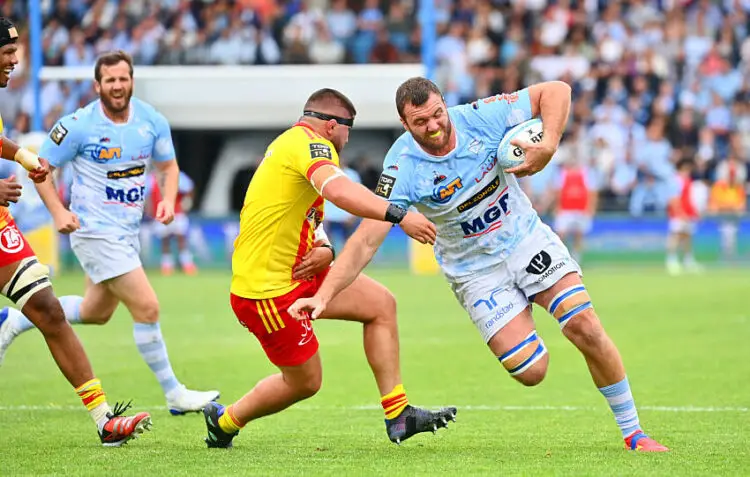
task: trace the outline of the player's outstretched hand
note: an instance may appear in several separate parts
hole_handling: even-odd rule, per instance
[[[13,175],[5,179],[0,180],[0,206],[7,207],[10,202],[17,202],[21,195],[22,184],[17,183]]]
[[[80,228],[80,223],[77,215],[72,212],[68,210],[64,210],[53,217],[54,222],[55,226],[59,233],[69,234]]]
[[[310,298],[301,298],[294,302],[286,311],[294,318],[298,320],[304,320],[308,319],[313,320],[317,319],[326,309],[327,303],[322,297],[314,296]]]
[[[332,250],[326,247],[313,247],[293,269],[293,278],[296,280],[305,280],[313,277],[328,267],[333,260],[333,254]]]
[[[521,147],[524,151],[525,155],[525,159],[523,163],[517,166],[505,170],[505,173],[514,174],[518,177],[523,177],[535,174],[543,169],[550,161],[556,150],[556,148],[544,143],[533,143],[524,141],[517,139],[513,139],[510,143],[514,146]]]
[[[436,228],[434,224],[422,214],[409,211],[399,224],[407,235],[423,244],[434,244],[436,237]]]
[[[38,183],[43,183],[46,179],[49,172],[49,164],[47,160],[39,157],[40,166],[33,170],[29,171],[28,176],[33,182]]]
[[[167,225],[174,220],[174,205],[170,201],[162,200],[157,204],[157,208],[155,216],[156,220],[165,225]]]

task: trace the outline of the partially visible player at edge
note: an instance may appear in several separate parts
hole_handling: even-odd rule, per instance
[[[628,449],[657,452],[669,450],[643,433],[620,354],[602,327],[581,279],[581,269],[557,236],[539,218],[515,179],[542,171],[556,150],[568,116],[571,100],[570,86],[561,82],[542,83],[514,93],[495,96],[466,105],[448,108],[438,87],[424,78],[413,78],[400,85],[396,97],[397,110],[406,131],[392,146],[385,159],[377,193],[402,207],[413,205],[436,223],[438,233],[434,253],[454,292],[497,359],[516,380],[529,387],[540,383],[546,374],[549,356],[541,338],[537,334],[531,312],[531,302],[544,307],[556,318],[564,334],[583,354],[594,382],[609,403]],[[389,225],[367,219],[355,232],[314,297],[297,301],[289,310],[297,319],[316,318],[330,311],[338,295],[365,267],[388,233]],[[496,149],[510,127],[541,115],[544,126],[544,140],[536,144],[513,140],[527,154],[523,164],[504,171],[497,167]]]
[[[51,287],[48,268],[38,261],[32,249],[16,226],[7,208],[9,202],[17,202],[21,194],[21,186],[11,177],[0,181],[0,287],[2,294],[15,303],[40,330],[58,367],[81,399],[97,426],[100,439],[104,446],[119,446],[150,428],[151,419],[148,413],[143,412],[131,417],[121,416],[130,405],[115,404],[114,413],[108,403],[100,381],[94,376],[90,363],[81,343],[70,325],[66,322],[63,310]],[[2,137],[3,125],[0,118],[0,157],[20,163],[29,173],[29,177],[35,182],[44,182],[49,172],[48,162],[26,149],[21,148],[9,139]],[[0,87],[7,87],[11,73],[18,62],[17,53],[18,31],[10,20],[0,17]],[[8,314],[5,310],[0,313],[0,342],[5,343],[10,329],[8,325]],[[0,346],[0,364],[6,349]]]
[[[349,179],[339,167],[339,153],[347,143],[356,112],[350,100],[337,90],[323,89],[312,94],[305,104],[302,118],[270,144],[247,190],[240,220],[240,229],[232,259],[231,305],[240,323],[256,336],[270,360],[281,371],[260,381],[250,392],[228,407],[212,402],[204,411],[208,432],[207,447],[228,448],[242,427],[251,421],[280,411],[317,393],[321,385],[322,371],[318,341],[309,321],[297,321],[288,315],[287,309],[297,298],[313,296],[328,270],[335,253],[322,227],[324,199],[355,215],[381,220],[387,228],[398,222],[406,233],[422,243],[434,243],[435,228],[425,217],[390,204]],[[400,377],[398,336],[395,299],[384,286],[361,274],[331,305],[323,318],[357,321],[363,324],[365,352],[380,392],[388,438],[397,444],[420,432],[437,430],[455,417],[455,407],[434,412],[410,406]]]
[[[158,205],[155,219],[166,225],[173,220],[175,199],[177,194],[179,170],[167,120],[151,106],[131,96],[133,91],[133,61],[126,52],[116,51],[99,56],[95,65],[95,86],[100,99],[59,120],[41,146],[39,156],[47,159],[52,167],[61,167],[71,161],[75,177],[72,185],[70,211],[64,207],[51,178],[37,185],[40,196],[51,213],[57,230],[71,236],[71,246],[86,275],[85,297],[71,296],[60,299],[67,319],[71,323],[103,325],[110,320],[119,303],[124,303],[134,320],[133,335],[139,352],[161,385],[169,410],[173,415],[200,411],[206,404],[219,396],[218,391],[195,391],[187,389],[176,377],[172,369],[160,328],[158,300],[140,262],[139,230],[143,214],[146,171],[149,160],[154,162],[156,167],[164,176],[163,198]],[[34,326],[15,309],[9,309],[10,339]],[[6,338],[0,345],[6,347],[9,343]]]

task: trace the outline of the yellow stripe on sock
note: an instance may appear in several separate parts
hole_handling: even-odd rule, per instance
[[[393,419],[399,416],[408,405],[408,399],[403,385],[399,384],[393,388],[393,390],[381,398],[381,404],[384,408],[386,419]]]
[[[269,335],[272,331],[267,322],[264,316],[260,301],[256,301],[256,305],[258,313]]]

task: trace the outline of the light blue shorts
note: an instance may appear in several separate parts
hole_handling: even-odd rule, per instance
[[[139,254],[140,250],[140,244],[138,236],[124,236],[105,238],[79,237],[75,233],[71,237],[71,247],[85,273],[89,276],[93,283],[97,284],[103,281],[123,275],[142,266]]]

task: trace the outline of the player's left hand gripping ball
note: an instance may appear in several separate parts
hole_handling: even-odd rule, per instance
[[[158,203],[156,213],[155,219],[161,223],[165,225],[171,223],[174,219],[174,204],[165,200],[163,200]]]
[[[40,165],[35,169],[31,170],[28,175],[31,180],[36,183],[41,183],[45,181],[49,172],[49,165],[48,161],[42,158],[38,158]]]
[[[538,143],[527,142],[520,139],[512,139],[511,145],[519,147],[524,150],[525,159],[523,163],[517,166],[505,170],[506,173],[514,174],[518,177],[523,177],[535,174],[543,169],[550,161],[556,151],[556,147],[550,145],[543,141]]]

